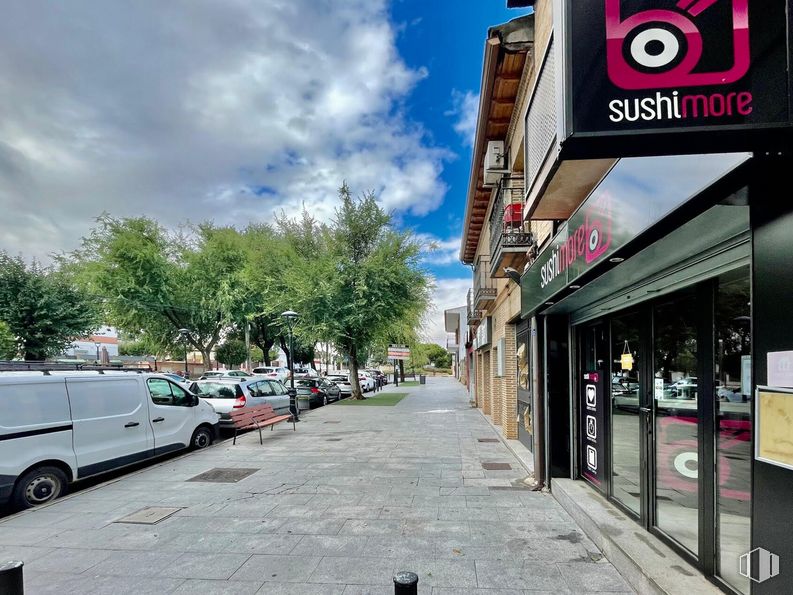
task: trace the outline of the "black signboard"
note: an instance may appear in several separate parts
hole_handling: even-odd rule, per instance
[[[584,373],[580,406],[580,433],[579,442],[581,447],[580,462],[581,476],[602,491],[606,490],[605,455],[606,451],[604,429],[606,400],[605,396],[606,384],[606,374],[601,371]]]
[[[566,0],[562,17],[565,103],[567,107],[562,147],[570,152],[583,151],[582,156],[614,156],[768,149],[786,139],[791,122],[787,0]]]

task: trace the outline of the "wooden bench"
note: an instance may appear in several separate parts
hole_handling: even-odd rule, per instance
[[[243,408],[230,412],[229,417],[233,421],[235,433],[234,434],[233,444],[236,444],[237,433],[241,430],[254,429],[258,429],[260,438],[260,444],[263,444],[261,429],[270,425],[272,431],[274,425],[283,421],[291,420],[293,423],[293,430],[296,430],[294,418],[291,414],[283,415],[279,415],[274,412],[272,405],[266,404],[247,408]]]

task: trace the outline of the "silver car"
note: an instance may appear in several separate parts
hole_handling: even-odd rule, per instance
[[[347,397],[351,396],[352,392],[352,386],[348,376],[344,375],[330,375],[326,377],[326,380],[335,384],[339,387],[341,396],[343,397]]]
[[[191,386],[191,391],[211,404],[220,417],[219,423],[221,428],[234,427],[229,414],[233,411],[266,404],[271,404],[276,414],[282,415],[289,414],[289,406],[290,398],[286,387],[276,380],[260,379],[239,382],[231,379],[219,379],[201,380],[194,382]]]

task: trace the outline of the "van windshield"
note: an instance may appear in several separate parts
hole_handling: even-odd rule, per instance
[[[194,386],[196,394],[206,398],[232,399],[236,398],[235,389],[236,385],[232,385],[220,383],[196,383]]]

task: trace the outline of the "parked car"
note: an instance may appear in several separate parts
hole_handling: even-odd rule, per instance
[[[234,370],[230,371],[224,370],[217,370],[213,371],[205,371],[199,378],[199,380],[224,378],[237,379],[253,379],[254,375],[241,370]]]
[[[341,398],[349,397],[352,393],[352,385],[349,379],[349,376],[341,374],[330,374],[325,378],[330,382],[334,383],[339,389]]]
[[[230,416],[231,411],[267,404],[272,405],[275,413],[281,415],[289,413],[289,394],[285,386],[277,380],[263,379],[245,380],[241,381],[225,378],[218,379],[200,380],[192,384],[191,390],[203,400],[211,405],[220,417],[219,423],[221,428],[229,428],[234,426]]]
[[[300,378],[318,378],[319,376],[318,372],[314,368],[308,367],[294,367],[294,376],[296,380]]]
[[[290,373],[288,368],[282,367],[265,366],[263,367],[258,367],[253,369],[252,372],[254,376],[262,376],[280,381],[280,382],[285,383],[289,378]]]
[[[123,372],[87,373],[60,372],[56,375],[29,372],[0,374],[0,504],[9,501],[17,508],[28,508],[48,503],[64,493],[68,483],[188,447],[205,448],[211,444],[217,432],[218,417],[210,405],[164,375]]]
[[[185,385],[185,387],[189,387],[192,382],[189,378],[185,378],[185,377],[179,374],[171,373],[163,373],[162,375],[171,380],[180,384]]]
[[[368,373],[364,371],[359,371],[359,380],[362,392],[367,392],[375,390],[375,381],[373,377]]]
[[[338,401],[341,397],[341,392],[339,387],[333,383],[321,378],[303,378],[295,380],[295,387],[297,391],[298,405],[301,409],[309,409],[313,407],[325,405],[332,401]],[[307,406],[303,406],[304,402]]]

